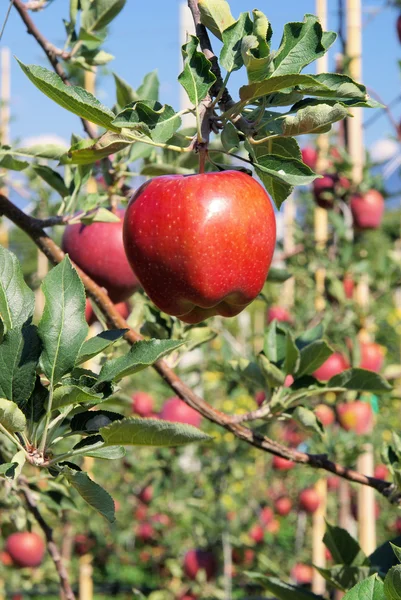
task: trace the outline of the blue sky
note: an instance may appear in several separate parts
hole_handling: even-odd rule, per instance
[[[180,70],[179,37],[179,24],[178,20],[180,0],[163,0],[145,1],[127,0],[127,5],[110,27],[110,34],[105,49],[116,57],[109,66],[110,75],[101,79],[97,95],[102,102],[111,106],[115,100],[112,69],[137,88],[146,73],[157,68],[161,82],[161,100],[179,109],[179,88],[177,77]],[[401,48],[395,30],[397,10],[388,8],[379,12],[373,17],[372,10],[384,5],[384,0],[369,1],[363,0],[365,26],[363,34],[363,83],[378,92],[385,102],[393,100],[400,91],[400,82],[398,60],[401,56]],[[72,131],[81,133],[79,120],[55,104],[36,89],[29,81],[13,59],[12,70],[12,118],[11,134],[13,139],[30,137],[45,134],[56,134],[68,140]],[[232,13],[236,18],[241,11],[252,10],[256,6],[265,12],[273,25],[274,33],[273,47],[278,47],[284,23],[290,20],[302,20],[304,13],[314,12],[315,0],[282,0],[276,2],[241,0],[231,0]],[[22,62],[48,65],[41,50],[32,36],[28,35],[16,11],[12,10],[2,41]],[[64,39],[63,17],[67,19],[69,2],[65,0],[54,0],[46,10],[32,15],[40,30],[58,46]],[[374,141],[392,134],[392,128],[384,115],[366,131],[366,142],[369,147]],[[329,28],[337,30],[337,0],[328,0],[329,10]],[[239,74],[232,78],[229,85],[233,95],[245,76]],[[3,21],[8,1],[0,3],[0,21]],[[331,68],[340,46],[336,45],[330,52]],[[401,104],[393,109],[398,122],[401,114]],[[373,114],[365,109],[365,118]],[[213,40],[214,47],[218,49],[217,41]]]

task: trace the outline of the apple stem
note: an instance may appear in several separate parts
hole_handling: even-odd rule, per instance
[[[203,174],[205,170],[205,164],[207,156],[207,151],[206,147],[202,146],[199,149],[199,174]]]

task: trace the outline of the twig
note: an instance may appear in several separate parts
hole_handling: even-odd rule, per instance
[[[46,539],[48,551],[54,563],[60,580],[61,588],[64,594],[66,600],[76,600],[76,598],[69,581],[68,575],[62,560],[58,547],[54,541],[52,528],[48,524],[43,517],[37,506],[36,501],[32,492],[22,477],[20,477],[19,482],[21,491],[24,497],[29,511],[34,517],[44,533]]]
[[[240,423],[247,422],[259,419],[264,418],[271,415],[271,410],[269,404],[264,404],[264,405],[252,411],[248,412],[244,414],[233,415],[231,418],[233,423]]]
[[[182,400],[208,420],[228,430],[241,440],[268,453],[283,457],[297,463],[306,464],[314,468],[322,469],[356,483],[372,487],[393,503],[401,504],[401,494],[393,483],[366,476],[329,460],[326,455],[318,455],[310,454],[294,449],[290,449],[240,424],[235,423],[232,416],[226,415],[216,410],[190,389],[163,360],[159,360],[153,366],[156,371]],[[62,261],[65,255],[57,245],[37,224],[36,220],[27,215],[12,203],[5,195],[0,195],[0,216],[6,216],[22,230],[26,232],[48,258],[52,264],[57,264]],[[132,345],[143,339],[141,335],[134,331],[121,316],[108,296],[95,282],[76,266],[77,271],[80,276],[89,295],[94,300],[101,310],[109,324],[120,329],[129,329],[124,338]]]
[[[57,58],[57,54],[63,58],[68,58],[69,54],[58,49],[46,39],[36,26],[31,17],[22,0],[14,0],[13,3],[16,9],[20,15],[27,28],[28,33],[32,35],[44,51],[54,70],[66,85],[71,85],[68,80],[68,76],[61,65]],[[82,118],[81,119],[84,129],[89,137],[93,139],[96,137],[96,132],[93,125],[88,121]]]

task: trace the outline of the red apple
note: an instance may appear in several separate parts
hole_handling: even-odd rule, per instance
[[[280,521],[276,519],[274,519],[266,525],[266,530],[267,532],[272,534],[275,535],[279,532],[280,528]]]
[[[348,273],[347,272],[344,276],[343,281],[343,286],[345,297],[348,299],[352,299],[353,297],[354,290],[355,286],[353,276]]]
[[[15,564],[20,567],[37,567],[42,563],[45,552],[45,544],[42,538],[37,534],[33,532],[18,532],[9,536],[6,541],[5,550],[8,553]]]
[[[106,289],[112,301],[118,303],[129,298],[138,286],[138,282],[131,269],[125,254],[122,237],[123,221],[110,223],[96,222],[89,225],[76,224],[68,225],[65,229],[62,241],[63,250],[68,253],[72,261],[78,266],[98,284]],[[123,220],[124,210],[119,210],[117,215]]]
[[[378,479],[386,480],[387,479],[389,475],[389,471],[387,467],[383,464],[377,464],[375,468],[374,473],[374,477]]]
[[[132,399],[132,412],[141,416],[142,417],[150,417],[153,412],[154,402],[152,396],[144,392],[139,391],[133,394]]]
[[[255,392],[255,400],[259,407],[260,407],[266,398],[266,393],[262,390]]]
[[[1,563],[5,566],[11,566],[14,564],[13,560],[8,552],[4,551],[0,552],[0,559]]]
[[[401,15],[399,15],[396,22],[396,26],[398,38],[401,43]]]
[[[394,529],[397,534],[397,535],[401,535],[401,517],[397,517],[397,518],[394,525]]]
[[[318,418],[322,424],[322,425],[326,427],[334,423],[336,418],[334,410],[328,406],[324,404],[318,404],[315,409],[315,414]]]
[[[160,413],[160,418],[169,421],[189,424],[199,428],[201,421],[201,415],[196,411],[190,407],[178,397],[174,397],[167,400],[164,404]]]
[[[140,504],[136,509],[134,515],[135,519],[140,522],[145,520],[147,516],[148,510],[147,506],[143,504]]]
[[[373,428],[373,412],[370,403],[357,400],[353,402],[339,404],[337,407],[337,415],[340,425],[347,431],[353,431],[358,434],[362,435],[370,433]]]
[[[291,499],[285,496],[280,496],[276,501],[274,506],[277,513],[281,516],[286,516],[291,512],[292,508],[292,504]]]
[[[82,556],[91,552],[91,550],[95,547],[96,543],[94,538],[85,534],[77,534],[74,539],[74,551],[78,556]]]
[[[377,229],[381,223],[384,211],[385,205],[383,196],[376,190],[370,190],[364,194],[354,194],[351,198],[350,205],[355,225],[361,229]]]
[[[312,374],[317,379],[321,381],[328,381],[334,376],[351,367],[348,361],[341,353],[335,352]]]
[[[91,304],[90,300],[87,297],[85,308],[85,316],[88,326],[94,324],[97,320],[97,318]],[[126,320],[130,314],[131,310],[130,306],[128,302],[120,302],[114,305],[119,314]]]
[[[332,555],[329,549],[326,546],[325,551],[325,557],[327,561],[331,561],[332,559]]]
[[[310,514],[314,514],[319,507],[321,502],[320,497],[316,490],[313,488],[307,488],[302,490],[299,496],[299,505],[300,509]]]
[[[277,306],[273,306],[268,309],[267,314],[267,319],[269,324],[274,320],[276,320],[280,322],[291,322],[292,318],[290,314],[284,307]]]
[[[183,566],[185,574],[191,579],[195,579],[199,570],[204,570],[208,581],[215,576],[217,569],[217,564],[214,556],[212,552],[206,550],[192,549],[185,554]]]
[[[151,517],[152,522],[159,524],[166,527],[171,525],[171,520],[169,516],[163,513],[157,513]]]
[[[274,515],[273,510],[269,507],[265,506],[260,512],[260,515],[259,515],[261,523],[264,525],[266,525],[274,519]]]
[[[297,563],[291,571],[291,576],[295,581],[299,585],[306,585],[312,583],[313,573],[313,568],[309,565],[301,563]]]
[[[150,523],[146,522],[144,522],[139,524],[136,528],[136,537],[139,539],[143,542],[148,542],[154,539],[156,535],[156,533],[153,527]]]
[[[313,192],[315,201],[317,205],[323,208],[328,209],[332,209],[334,205],[336,195],[335,192],[335,188],[337,179],[336,176],[329,174],[325,174],[322,178],[314,180],[313,185]]]
[[[290,374],[287,374],[284,381],[284,387],[291,387],[294,381],[294,377]]]
[[[251,528],[249,532],[249,537],[256,543],[261,543],[264,539],[264,528],[259,524],[254,524]]]
[[[197,600],[198,598],[198,597],[192,594],[185,593],[185,594],[180,596],[178,600]]]
[[[253,549],[249,548],[246,548],[244,552],[244,566],[248,567],[252,565],[254,561],[255,557],[255,553]]]
[[[152,486],[148,485],[142,489],[138,495],[139,500],[145,504],[149,504],[152,500],[153,496],[153,490]]]
[[[135,273],[151,300],[163,311],[188,323],[197,323],[213,315],[235,316],[257,297],[265,282],[273,255],[276,237],[275,215],[268,195],[259,183],[244,173],[232,171],[188,176],[176,175],[157,177],[143,184],[134,195],[128,206],[124,223],[124,243],[127,256]]]
[[[327,486],[329,491],[334,491],[338,489],[340,484],[340,480],[339,477],[335,476],[331,476],[327,478]]]
[[[308,147],[301,148],[302,160],[307,166],[313,170],[315,170],[317,162],[318,156],[317,150],[315,148],[306,146]]]
[[[295,465],[295,463],[290,460],[284,458],[276,455],[274,455],[273,458],[272,465],[273,469],[281,471],[287,471],[292,469]]]
[[[383,368],[385,349],[380,345],[376,343],[370,342],[360,342],[360,368],[366,369],[377,373]]]

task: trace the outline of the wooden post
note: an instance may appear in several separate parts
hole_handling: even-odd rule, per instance
[[[362,11],[361,0],[347,0],[347,54],[350,61],[349,69],[351,77],[360,82],[362,78]],[[359,542],[363,551],[368,555],[376,548],[375,509],[375,501],[373,489],[366,486],[360,486],[358,493]],[[352,173],[353,183],[358,184],[362,181],[363,175],[364,148],[362,122],[362,111],[358,109],[351,109],[353,118],[349,119],[348,128],[349,133],[348,150],[353,162]],[[373,454],[373,448],[371,444],[365,444],[365,453],[358,458],[358,470],[369,476],[373,476],[374,467]],[[362,278],[356,293],[357,302],[362,306],[367,306],[369,299],[369,291],[367,279]]]
[[[312,548],[313,563],[318,566],[324,568],[326,564],[325,547],[323,541],[325,530],[325,523],[327,499],[327,485],[326,478],[322,478],[317,482],[316,487],[322,502],[313,517]],[[317,206],[316,205],[314,215],[314,232],[317,250],[324,250],[328,239],[328,219],[327,210]],[[326,273],[324,268],[320,267],[316,271],[315,277],[316,281],[315,309],[319,312],[324,310],[326,303],[324,295],[325,287],[325,279]],[[317,172],[322,173],[327,167],[327,158],[329,147],[329,139],[327,135],[319,135],[317,139],[317,149],[318,153],[317,168]],[[327,29],[327,0],[316,0],[316,14],[319,19],[322,26],[323,30]],[[316,594],[324,594],[326,589],[326,584],[324,579],[317,570],[313,570],[312,591]],[[316,68],[317,74],[327,72],[328,68],[328,59],[327,54],[317,60]]]
[[[93,572],[92,561],[92,556],[89,554],[87,554],[82,556],[79,560],[79,600],[93,600],[93,581],[92,576]]]

